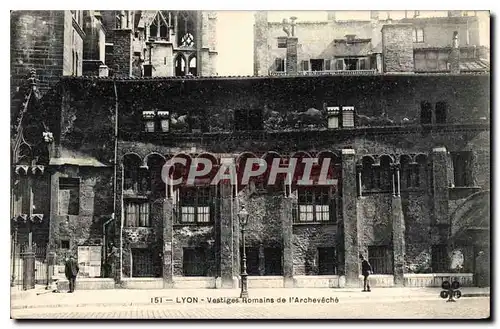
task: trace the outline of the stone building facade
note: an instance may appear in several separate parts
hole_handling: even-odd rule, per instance
[[[23,162],[22,146],[13,147],[15,174],[28,172],[45,175],[43,185],[29,185],[45,219],[47,249],[55,253],[57,265],[69,254],[79,257],[86,249],[95,251],[82,272],[90,278],[78,280],[84,287],[111,287],[116,283],[129,288],[201,287],[233,288],[238,286],[242,245],[238,214],[243,204],[250,214],[245,234],[250,287],[357,287],[360,283],[359,254],[366,255],[374,268],[374,286],[439,286],[442,280],[454,276],[469,286],[486,273],[479,270],[477,254],[481,251],[489,255],[490,124],[490,73],[466,74],[459,69],[452,74],[415,74],[411,42],[405,42],[412,34],[406,23],[382,27],[394,36],[380,40],[381,52],[374,59],[386,68],[383,74],[357,75],[234,77],[144,78],[127,74],[134,67],[115,66],[113,76],[62,77],[44,96],[38,95],[35,73],[28,83],[22,114],[38,116],[38,120],[20,119],[13,140],[20,146],[24,135],[38,141],[36,161]],[[302,187],[279,176],[277,185],[265,185],[268,171],[245,184],[233,185],[226,181],[210,186],[211,173],[195,181],[195,186],[168,186],[161,177],[162,167],[168,159],[185,158],[188,167],[196,157],[208,159],[216,169],[231,162],[237,167],[236,181],[249,158],[257,157],[286,167],[293,158],[329,159],[328,173],[336,183],[330,186]],[[286,46],[287,66],[297,69],[299,61],[295,32],[290,31]],[[113,55],[133,44],[135,37],[122,29],[114,34]],[[25,213],[22,193],[13,189],[14,219]],[[102,13],[103,26],[114,20]],[[124,16],[124,22],[135,22],[136,15]],[[113,61],[129,63],[129,54]],[[38,122],[30,131],[28,122]],[[464,261],[454,262],[457,254]],[[175,171],[183,175],[182,166]]]
[[[415,66],[412,70],[418,73],[429,72],[449,72],[451,60],[449,56],[452,48],[452,34],[457,31],[462,71],[484,71],[489,69],[489,48],[480,37],[481,25],[478,16],[466,16],[461,12],[449,12],[447,17],[419,17],[417,12],[415,16],[396,20],[389,17],[382,19],[379,11],[372,11],[368,20],[339,20],[333,11],[328,12],[326,21],[298,21],[294,18],[283,17],[285,22],[272,22],[268,20],[268,13],[264,11],[255,13],[254,38],[254,74],[259,76],[271,74],[275,75],[292,74],[314,75],[335,74],[370,74],[386,72],[380,58],[387,55],[388,48],[383,45],[384,36],[392,39],[391,31],[396,31],[387,28],[392,25],[407,26],[406,31],[407,36],[400,40],[408,46],[406,56],[411,56]],[[292,29],[297,47],[297,70],[291,72],[287,68],[287,37],[291,37]],[[396,49],[394,54],[403,53]],[[403,31],[398,29],[398,34]]]

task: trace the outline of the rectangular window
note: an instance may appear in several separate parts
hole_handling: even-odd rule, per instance
[[[142,200],[127,200],[125,203],[125,216],[126,222],[128,227],[150,227],[150,205],[148,201]]]
[[[432,124],[432,104],[426,101],[422,101],[424,102],[421,102],[421,111],[420,118],[421,124]]]
[[[432,271],[435,273],[439,273],[448,272],[448,260],[447,249],[446,245],[433,245],[431,251],[431,261]]]
[[[337,58],[336,61],[336,70],[344,70],[344,59],[340,58]]]
[[[331,247],[325,247],[321,248],[318,248],[318,275],[336,275],[336,257],[335,248]]]
[[[322,59],[312,59],[310,60],[311,66],[311,71],[323,71],[324,69],[324,60]]]
[[[416,43],[420,43],[424,42],[424,33],[423,29],[419,28],[413,30],[413,42]]]
[[[359,69],[362,70],[367,70],[368,68],[368,64],[367,66],[368,60],[364,58],[360,58],[362,59],[359,59]]]
[[[264,248],[265,271],[265,275],[270,276],[277,276],[282,275],[282,248]]]
[[[465,187],[473,185],[472,172],[472,168],[473,154],[469,150],[464,152],[452,152],[451,154],[453,163],[454,175],[454,183],[456,187]]]
[[[285,37],[278,37],[277,44],[279,49],[280,48],[287,48],[287,38]]]
[[[191,187],[189,188],[181,188],[180,193],[180,222],[185,223],[211,223],[211,213],[212,195],[210,187]]]
[[[350,107],[352,106],[348,107],[342,107],[342,126],[345,127],[354,127],[354,107]]]
[[[325,59],[324,62],[324,70],[329,71],[332,69],[331,60],[329,59]]]
[[[390,246],[368,246],[368,259],[372,267],[373,274],[393,274],[392,258],[393,260],[392,249]]]
[[[206,276],[208,271],[207,270],[208,268],[206,260],[206,254],[204,248],[183,248],[183,272],[184,276]]]
[[[234,126],[236,131],[245,131],[254,130],[258,131],[263,130],[263,115],[261,109],[254,109],[250,110],[244,109],[235,110],[234,117]]]
[[[436,123],[438,124],[442,124],[446,123],[447,111],[447,103],[445,102],[437,102],[435,107],[435,111]]]
[[[79,195],[80,193],[80,182],[79,178],[65,178],[61,177],[59,180],[59,215],[79,215],[80,199]]]
[[[301,62],[301,70],[304,71],[309,71],[309,62],[308,60],[304,60],[302,61]]]
[[[275,71],[278,72],[285,72],[285,60],[282,58],[276,58],[275,61]]]
[[[358,68],[358,59],[354,58],[350,58],[352,59],[344,59],[345,67],[346,70],[357,70]]]
[[[329,187],[315,187],[313,188],[309,187],[305,188],[298,188],[298,222],[323,222],[335,220],[335,200],[332,192]]]
[[[60,247],[61,245],[61,249],[70,249],[70,241],[68,240],[61,240]]]

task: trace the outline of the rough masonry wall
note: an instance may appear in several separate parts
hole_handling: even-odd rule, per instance
[[[358,216],[363,231],[359,233],[361,251],[365,256],[367,253],[367,247],[370,245],[388,245],[391,243],[392,233],[391,202],[392,194],[377,194],[358,198],[358,204],[357,202]]]
[[[384,72],[388,73],[397,72],[414,72],[413,41],[413,29],[412,25],[406,24],[395,24],[393,25],[384,25],[382,29],[382,48]]]
[[[293,236],[292,240],[293,246],[293,275],[318,275],[319,271],[318,254],[318,248],[322,248],[327,247],[336,248],[338,244],[337,228],[337,224],[323,225],[302,225],[301,224],[293,226]]]
[[[207,276],[215,276],[217,271],[216,254],[214,247],[215,239],[214,226],[176,225],[175,224],[173,234],[173,276],[183,276],[183,248],[201,248],[205,253],[205,259],[208,267],[207,270]]]

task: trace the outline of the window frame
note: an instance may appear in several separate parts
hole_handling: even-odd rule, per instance
[[[425,38],[424,37],[424,29],[422,28],[414,28],[413,31],[413,36],[412,34],[413,39],[413,43],[424,43]],[[421,32],[421,34],[419,35],[419,32]],[[419,36],[422,37],[420,39]]]
[[[431,246],[431,268],[433,273],[444,273],[448,272],[449,265],[448,252],[446,244],[436,244]]]
[[[472,170],[474,161],[474,153],[471,151],[460,151],[458,152],[450,152],[451,158],[452,158],[454,186],[457,187],[469,187],[474,186],[474,179]],[[457,172],[457,167],[461,168],[462,172]],[[458,159],[459,161],[460,166],[457,166]],[[464,158],[465,154],[468,157]],[[458,180],[457,177],[461,177]]]
[[[317,271],[318,271],[318,275],[337,275],[337,267],[338,263],[337,258],[337,251],[335,247],[318,247],[317,249],[318,259],[317,257],[318,262]],[[330,261],[324,261],[324,257],[328,256],[330,251],[333,255],[333,259]],[[331,272],[329,271],[330,267],[327,266],[331,264],[333,271]],[[326,271],[324,270],[326,265]],[[321,265],[324,264],[324,266]]]
[[[213,223],[214,213],[213,201],[215,197],[215,193],[213,187],[203,186],[197,186],[193,187],[181,187],[179,191],[178,216],[177,222],[180,224],[204,225]],[[189,215],[192,220],[185,220],[185,215]],[[208,220],[200,220],[200,218],[205,218]],[[193,198],[191,199],[185,197],[187,196]]]
[[[335,223],[337,219],[336,212],[336,193],[334,192],[332,187],[324,186],[315,186],[313,187],[297,187],[297,203],[296,214],[294,220],[295,223]],[[320,201],[322,199],[327,201],[325,202]],[[307,217],[303,217],[304,214]],[[312,218],[309,221],[308,218]]]
[[[126,198],[124,204],[124,211],[125,221],[126,227],[131,228],[148,228],[152,227],[151,210],[151,204],[148,199],[138,198]],[[135,206],[134,213],[134,221],[128,216],[131,216],[132,212],[129,212],[129,206]],[[144,212],[144,208],[146,208],[148,212]],[[144,219],[146,225],[142,225]],[[130,225],[133,221],[135,225]]]
[[[369,245],[368,248],[368,260],[372,268],[373,274],[389,275],[393,275],[394,270],[393,268],[394,264],[393,257],[393,249],[391,245]]]
[[[192,277],[204,277],[208,275],[209,269],[207,258],[207,254],[205,249],[200,247],[183,247],[182,250],[182,266],[183,276]],[[188,261],[186,260],[187,252],[192,252],[192,258]],[[193,272],[186,270],[189,269],[193,269],[198,270]]]

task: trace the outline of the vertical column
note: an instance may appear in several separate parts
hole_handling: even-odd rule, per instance
[[[294,286],[293,273],[293,249],[292,240],[293,236],[292,215],[292,199],[289,197],[285,197],[282,201],[281,211],[280,213],[282,224],[283,231],[282,235],[283,251],[283,264],[284,286],[286,288]]]
[[[342,203],[343,221],[344,227],[343,231],[344,239],[344,256],[345,272],[346,286],[357,287],[359,284],[359,261],[358,230],[357,207],[356,175],[355,150],[351,149],[342,149]]]
[[[128,77],[132,75],[132,63],[133,59],[132,42],[133,35],[131,29],[114,29],[113,46],[113,56],[115,67],[115,75],[123,77]]]
[[[233,277],[233,266],[234,268],[233,259],[233,225],[232,202],[232,194],[233,187],[230,181],[226,180],[222,180],[220,184],[221,205],[220,226],[220,264],[221,288],[235,288]],[[227,165],[235,160],[231,158],[221,159],[221,163],[225,163]]]
[[[287,39],[286,58],[286,73],[291,75],[296,74],[298,70],[297,53],[298,38],[292,36]]]
[[[172,288],[173,286],[173,245],[173,229],[174,215],[173,213],[174,207],[172,198],[166,198],[164,202],[163,209],[164,216],[163,217],[163,265],[162,263],[163,269],[162,273],[163,281],[163,288]]]
[[[404,274],[405,252],[405,229],[404,214],[403,216],[401,197],[399,191],[399,165],[393,166],[393,176],[394,194],[392,198],[392,223],[393,245],[393,257],[394,261],[393,265],[394,275],[394,282],[396,286],[404,286]]]
[[[433,149],[432,160],[433,189],[433,224],[448,224],[448,202],[449,198],[448,185],[448,171],[447,173],[448,162],[447,151],[445,147],[438,147]]]

